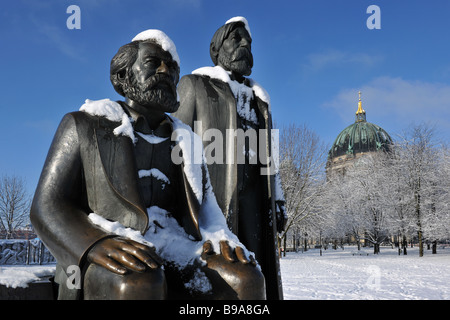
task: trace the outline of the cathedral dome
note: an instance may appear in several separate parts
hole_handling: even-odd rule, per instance
[[[392,139],[388,133],[382,128],[377,125],[370,123],[366,121],[366,114],[362,107],[361,98],[361,93],[359,93],[359,98],[358,109],[356,113],[356,121],[345,129],[338,135],[329,152],[329,161],[337,157],[348,156],[357,156],[358,154],[362,154],[370,152],[376,152],[381,150],[388,151],[393,143]]]

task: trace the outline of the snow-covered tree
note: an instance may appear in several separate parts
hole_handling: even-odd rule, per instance
[[[412,194],[408,190],[408,178],[407,169],[402,157],[402,153],[398,146],[394,146],[392,151],[387,159],[384,159],[384,164],[381,169],[380,173],[384,179],[383,183],[385,190],[385,197],[384,199],[388,221],[387,226],[389,234],[397,238],[398,243],[399,253],[407,254],[407,241],[415,225],[414,221],[413,198]]]
[[[13,238],[15,231],[29,224],[29,216],[31,201],[31,197],[27,194],[25,186],[25,181],[21,178],[17,176],[7,176],[5,175],[0,178],[0,232],[5,234],[6,239]]]
[[[436,214],[436,209],[437,193],[439,189],[439,167],[438,146],[436,142],[434,128],[424,124],[412,126],[409,131],[405,132],[402,136],[399,142],[400,147],[398,149],[401,158],[404,163],[409,195],[413,197],[412,205],[413,215],[415,220],[417,236],[419,245],[419,255],[423,257],[424,251],[425,230],[431,235],[433,233],[430,228],[434,220],[432,216]]]
[[[374,253],[379,253],[380,244],[386,240],[388,236],[387,212],[386,197],[388,192],[385,183],[384,169],[388,160],[389,155],[379,151],[379,153],[367,155],[358,160],[354,165],[352,169],[347,172],[346,177],[346,182],[351,184],[352,190],[350,196],[359,212],[359,220],[364,232],[364,239],[370,242],[374,247]]]
[[[325,156],[327,149],[320,139],[318,135],[304,125],[291,124],[280,128],[279,144],[280,166],[280,175],[286,202],[285,207],[288,218],[285,231],[281,236],[285,243],[287,234],[290,230],[294,230],[303,234],[311,232],[316,229],[310,225],[318,222],[311,218],[320,213],[319,202],[319,197],[323,189],[325,180],[324,173]]]
[[[346,176],[339,175],[335,175],[328,180],[324,194],[321,199],[322,207],[324,211],[323,216],[326,216],[325,224],[322,226],[323,234],[326,238],[333,239],[351,238],[355,240],[359,248],[363,233],[363,224],[361,220],[361,207],[356,199],[352,196],[354,185],[352,185]]]
[[[424,212],[423,217],[423,228],[425,242],[433,244],[433,253],[436,253],[437,241],[450,238],[450,221],[449,208],[450,186],[449,181],[450,177],[449,173],[450,169],[449,168],[450,164],[448,154],[448,149],[439,146],[434,155],[434,157],[432,172],[429,177],[427,192],[427,196],[423,201],[422,209]]]

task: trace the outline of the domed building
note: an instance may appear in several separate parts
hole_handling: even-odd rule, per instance
[[[382,128],[376,125],[366,121],[366,111],[362,108],[361,95],[359,91],[359,99],[355,122],[347,127],[338,135],[329,151],[328,158],[326,166],[327,176],[336,172],[345,174],[347,167],[363,156],[369,153],[382,151],[389,151],[393,143],[393,141],[389,134]]]

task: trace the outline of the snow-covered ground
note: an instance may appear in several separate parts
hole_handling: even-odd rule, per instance
[[[56,268],[55,264],[50,264],[48,265],[4,265],[0,266],[0,284],[9,287],[14,288],[27,287],[29,282],[37,281],[44,277],[55,275],[54,274]]]
[[[361,255],[354,255],[356,248],[347,247],[343,250],[325,249],[321,257],[318,249],[311,249],[307,252],[289,253],[280,260],[284,294],[285,300],[376,300],[380,299],[393,300],[450,300],[450,248],[438,249],[437,255],[432,255],[430,250],[425,250],[425,257],[418,257],[418,248],[408,248],[408,256],[398,255],[396,249],[382,247],[380,255],[373,255],[371,249],[361,249]],[[12,266],[0,266],[0,284],[16,287],[24,286],[27,282],[52,273],[55,265],[37,266]]]
[[[362,255],[352,255],[358,251],[353,247],[347,247],[343,249],[332,249],[324,250],[321,257],[318,249],[312,249],[305,252],[289,253],[280,260],[282,275],[284,295],[285,300],[309,300],[313,299],[324,300],[444,300],[450,299],[450,248],[438,249],[437,254],[432,255],[430,250],[426,250],[423,257],[418,257],[418,248],[408,248],[408,256],[399,255],[396,249],[382,247],[380,255],[373,255],[371,249],[361,249]]]

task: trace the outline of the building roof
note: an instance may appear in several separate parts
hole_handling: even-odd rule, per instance
[[[393,143],[392,138],[384,129],[377,125],[366,121],[366,112],[362,107],[361,96],[361,92],[359,92],[359,96],[358,109],[356,113],[356,118],[355,122],[347,127],[338,135],[329,152],[329,159],[345,155],[355,155],[359,153],[375,152],[382,150],[388,151]]]

